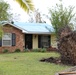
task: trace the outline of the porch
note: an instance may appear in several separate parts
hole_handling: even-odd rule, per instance
[[[51,35],[45,35],[41,34],[43,35],[39,34],[25,34],[25,49],[28,49],[26,48],[31,49],[43,48],[47,48],[51,46]]]

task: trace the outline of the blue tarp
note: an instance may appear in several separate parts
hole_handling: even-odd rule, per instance
[[[43,32],[41,33],[45,32],[43,33],[49,33],[54,32],[54,27],[53,29],[52,25],[49,25],[45,23],[32,23],[20,22],[14,22],[14,26],[15,25],[27,31],[28,32],[36,32],[34,33],[38,32],[37,33]]]

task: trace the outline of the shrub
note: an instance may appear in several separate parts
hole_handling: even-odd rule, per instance
[[[20,52],[22,50],[18,49],[15,49],[15,52]]]
[[[46,52],[47,51],[46,48],[40,48],[38,49],[34,49],[31,51],[36,52]]]
[[[33,52],[40,52],[40,49],[32,49]]]
[[[4,49],[3,52],[3,53],[7,53],[8,51],[8,49]]]
[[[29,49],[24,49],[24,52],[29,52]]]
[[[42,47],[41,52],[46,52],[47,51],[46,48],[43,48]]]
[[[48,49],[47,47],[47,51],[50,51],[48,52],[53,51],[58,51],[58,49],[54,47],[50,46]]]

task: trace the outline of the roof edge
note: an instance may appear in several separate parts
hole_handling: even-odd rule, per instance
[[[3,26],[7,24],[8,24],[22,31],[23,32],[24,30],[27,34],[27,30],[24,29],[14,24],[10,23],[4,23]]]

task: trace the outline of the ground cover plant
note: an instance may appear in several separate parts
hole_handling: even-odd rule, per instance
[[[60,65],[59,65],[51,63],[42,62],[38,61],[42,58],[46,58],[45,57],[47,58],[51,56],[53,57],[57,57],[60,55],[57,53],[53,52],[47,53],[49,52],[44,53],[36,52],[27,52],[23,53],[12,53],[0,54],[0,75],[53,75],[58,72],[62,71],[72,66]]]

